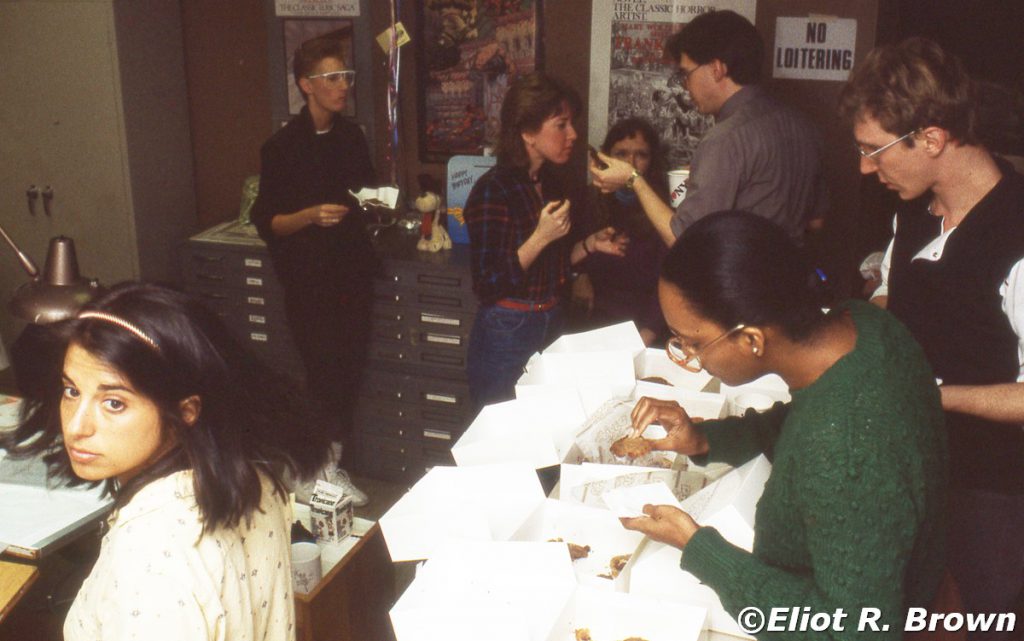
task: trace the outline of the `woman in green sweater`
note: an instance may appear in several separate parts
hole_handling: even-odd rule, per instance
[[[624,526],[685,550],[680,565],[716,591],[727,611],[736,617],[744,608],[809,607],[808,613],[846,613],[846,618],[824,632],[785,630],[784,638],[856,638],[862,610],[875,607],[882,613],[872,639],[900,639],[907,607],[929,605],[937,595],[944,573],[945,506],[947,454],[939,394],[925,357],[906,329],[890,315],[860,301],[849,301],[826,314],[821,311],[811,271],[782,229],[763,219],[743,212],[721,212],[698,221],[676,242],[664,265],[658,290],[661,306],[673,336],[667,350],[676,363],[690,370],[705,369],[730,385],[742,384],[773,372],[790,386],[792,401],[761,414],[750,411],[744,416],[694,424],[675,402],[643,398],[632,413],[635,433],[659,422],[669,433],[653,447],[739,465],[763,452],[774,466],[757,507],[753,553],[730,545],[714,528],[700,526],[686,513],[670,506],[646,506],[645,517],[623,520]]]

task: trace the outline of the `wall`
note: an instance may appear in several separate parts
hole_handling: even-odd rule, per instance
[[[192,135],[192,152],[195,168],[197,219],[195,232],[238,215],[243,181],[247,176],[259,173],[259,147],[271,133],[271,116],[267,42],[267,23],[263,0],[236,0],[232,2],[210,2],[206,0],[181,0],[181,14],[185,44],[187,82]]]
[[[199,0],[182,0],[200,227],[236,216],[243,177],[258,172],[258,148],[271,131],[268,49],[268,15],[266,0],[241,0],[230,3],[210,3]],[[757,24],[770,47],[774,36],[774,18],[779,15],[832,14],[859,18],[857,52],[859,61],[876,40],[889,41],[910,33],[928,33],[968,57],[969,68],[984,75],[985,68],[1019,80],[1020,57],[1021,7],[1008,3],[976,3],[968,10],[962,2],[942,0],[758,0]],[[813,249],[844,291],[855,291],[859,286],[855,267],[864,254],[885,244],[892,204],[891,195],[879,189],[876,180],[859,178],[849,133],[833,114],[840,83],[797,81],[772,82],[772,90],[808,113],[822,129],[826,145],[826,171],[831,184],[833,205],[826,230]],[[589,30],[592,0],[543,0],[544,69],[573,85],[585,97],[589,92]],[[445,165],[419,161],[417,124],[416,44],[402,47],[398,183],[416,192],[416,175],[425,172],[443,180]],[[373,130],[371,134],[377,171],[384,180],[389,174],[385,143],[386,55],[376,44],[371,44]],[[390,25],[390,1],[374,0],[365,3],[372,38]],[[416,2],[402,2],[400,18],[414,38],[417,33]],[[581,148],[572,161],[582,169],[585,161]]]

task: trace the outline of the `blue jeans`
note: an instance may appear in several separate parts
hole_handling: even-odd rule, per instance
[[[558,305],[546,311],[518,311],[492,305],[480,308],[477,312],[470,336],[467,358],[467,375],[471,400],[476,411],[485,405],[513,399],[515,382],[522,376],[524,366],[533,354],[540,351],[561,334],[563,323],[563,313]]]

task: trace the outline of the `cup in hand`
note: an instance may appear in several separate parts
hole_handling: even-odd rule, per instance
[[[668,171],[668,182],[671,207],[675,208],[679,206],[685,198],[687,189],[686,184],[690,172],[689,168],[683,168],[679,169]]]
[[[292,578],[293,590],[297,593],[306,594],[312,591],[320,580],[322,576],[320,550],[317,544],[309,542],[300,542],[291,544]]]

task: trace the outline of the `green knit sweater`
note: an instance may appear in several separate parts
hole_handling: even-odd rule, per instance
[[[807,388],[794,391],[792,401],[762,414],[703,423],[710,444],[709,458],[738,465],[763,452],[773,461],[773,469],[757,507],[753,554],[729,544],[714,528],[700,528],[686,547],[680,565],[715,590],[732,616],[751,605],[768,614],[770,607],[810,606],[809,613],[845,611],[844,631],[760,633],[757,638],[849,638],[866,636],[857,630],[862,608],[878,608],[888,631],[868,634],[874,640],[901,638],[906,607],[929,605],[944,570],[947,452],[939,394],[923,353],[905,328],[891,315],[867,303],[852,300],[841,307],[850,311],[857,330],[856,347]]]

